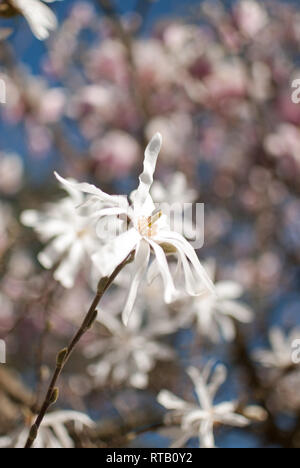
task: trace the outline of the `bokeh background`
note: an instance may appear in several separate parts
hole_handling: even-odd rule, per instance
[[[250,324],[235,323],[235,337],[229,342],[222,338],[216,343],[190,325],[182,324],[165,339],[177,354],[171,363],[158,362],[151,371],[147,388],[142,390],[128,384],[109,381],[99,386],[86,372],[90,362],[86,349],[109,333],[101,325],[82,344],[63,376],[60,408],[82,411],[99,424],[97,435],[84,432],[72,436],[78,446],[123,447],[168,447],[174,429],[162,427],[163,410],[156,402],[157,392],[166,387],[178,394],[192,393],[184,369],[191,363],[200,367],[210,359],[225,362],[230,375],[219,396],[220,400],[238,398],[242,407],[250,402],[261,405],[268,414],[268,418],[245,429],[217,429],[217,446],[225,447],[300,447],[300,370],[291,360],[291,336],[296,337],[299,329],[300,165],[300,105],[292,102],[292,81],[299,77],[300,9],[296,2],[209,2],[169,0],[146,1],[83,1],[65,0],[51,5],[58,17],[59,27],[48,41],[40,42],[33,35],[23,18],[1,19],[1,28],[12,28],[12,34],[0,43],[0,77],[7,83],[7,103],[0,106],[0,337],[7,342],[8,364],[0,369],[0,434],[7,435],[30,420],[36,387],[44,388],[57,351],[73,333],[92,296],[92,287],[83,275],[79,275],[75,290],[65,291],[35,259],[42,247],[34,233],[20,225],[20,212],[30,208],[38,209],[62,197],[52,173],[55,169],[66,176],[94,183],[110,193],[128,193],[136,187],[136,180],[142,166],[144,145],[156,130],[162,133],[164,141],[156,175],[171,198],[184,197],[193,188],[194,200],[205,203],[205,244],[199,253],[201,259],[216,264],[216,281],[229,280],[238,282],[243,289],[243,301],[253,311],[254,319]],[[119,308],[124,285],[119,285],[104,302],[108,307]],[[274,347],[271,364],[254,357],[257,349],[270,349]],[[185,177],[186,186],[168,192],[174,173]],[[152,297],[141,301],[141,308],[151,308]],[[185,315],[187,307],[178,307],[177,313]]]

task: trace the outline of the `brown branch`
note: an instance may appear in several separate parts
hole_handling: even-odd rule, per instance
[[[24,448],[31,448],[38,434],[39,429],[47,412],[51,405],[55,404],[59,395],[59,391],[56,385],[59,378],[63,370],[76,346],[86,332],[92,327],[97,315],[97,308],[100,301],[104,294],[113,282],[119,273],[133,258],[133,253],[130,253],[126,259],[115,269],[111,276],[101,279],[98,285],[97,292],[88,312],[82,323],[82,324],[68,346],[60,351],[57,356],[56,368],[55,369],[43,404],[34,424],[32,426],[29,433],[28,439]]]

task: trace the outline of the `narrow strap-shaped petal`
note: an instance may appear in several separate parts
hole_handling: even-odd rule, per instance
[[[170,272],[166,256],[162,248],[155,242],[149,239],[148,241],[153,249],[156,257],[158,267],[163,280],[165,289],[164,298],[166,303],[170,303],[176,299],[176,290],[171,273]]]
[[[156,166],[158,156],[161,148],[162,142],[162,137],[160,133],[156,133],[148,145],[145,151],[144,166],[143,171],[139,178],[139,185],[136,191],[133,196],[135,212],[138,213],[142,208],[148,197],[153,181],[153,176]]]
[[[108,203],[112,205],[123,206],[124,204],[124,197],[117,195],[110,195],[104,192],[100,189],[91,184],[85,183],[77,183],[71,182],[65,179],[55,172],[55,176],[59,181],[62,184],[66,186],[71,186],[72,188],[88,194],[93,195],[97,197],[102,201]]]
[[[49,269],[53,267],[58,261],[62,255],[72,244],[74,240],[74,236],[69,233],[58,237],[53,240],[43,251],[38,254],[38,259],[41,264],[44,268]]]
[[[160,238],[164,238],[166,243],[168,240],[171,245],[173,240],[178,241],[177,246],[180,244],[182,250],[191,263],[200,281],[202,281],[205,285],[211,292],[215,294],[215,289],[214,285],[204,268],[201,264],[197,256],[195,251],[187,240],[180,234],[176,232],[172,231],[160,231],[159,234]]]
[[[210,418],[206,420],[202,421],[199,430],[199,435],[200,447],[205,448],[215,448],[215,443],[213,431],[213,422]]]
[[[187,371],[187,372],[194,384],[196,393],[199,401],[199,403],[204,410],[210,411],[212,407],[212,402],[210,396],[208,392],[208,389],[203,378],[203,377],[197,368],[193,367],[189,367]]]
[[[218,364],[215,368],[213,374],[212,374],[210,382],[208,386],[210,396],[212,400],[214,399],[217,392],[221,385],[225,382],[227,375],[227,371],[226,367],[222,364]]]
[[[187,410],[190,406],[187,402],[173,394],[173,393],[167,390],[163,390],[158,394],[157,401],[168,410]]]
[[[66,288],[72,288],[74,285],[75,278],[78,272],[84,254],[83,247],[81,242],[75,242],[71,248],[66,258],[62,261],[60,265],[54,274],[54,278],[62,284]]]
[[[142,239],[139,243],[137,247],[133,267],[133,272],[132,277],[131,284],[125,307],[122,315],[123,323],[127,326],[129,319],[131,313],[133,309],[137,294],[138,288],[145,273],[149,262],[150,254],[150,246],[146,241]]]
[[[49,7],[45,5],[40,1],[34,0],[13,0],[13,4],[16,9],[22,13],[28,22],[31,29],[34,35],[40,40],[46,39],[49,35],[49,31],[56,29],[57,25],[57,20],[55,15]]]

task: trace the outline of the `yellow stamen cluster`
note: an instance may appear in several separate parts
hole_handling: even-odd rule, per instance
[[[157,225],[155,225],[156,221],[162,216],[162,211],[160,210],[149,217],[141,217],[138,221],[138,229],[141,235],[147,237],[151,238],[157,234]]]

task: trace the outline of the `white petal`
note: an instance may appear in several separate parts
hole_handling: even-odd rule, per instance
[[[148,265],[150,256],[150,248],[148,243],[142,239],[137,247],[134,261],[133,270],[130,289],[124,309],[122,315],[123,322],[125,326],[127,326],[130,315],[134,306],[137,294],[138,288],[144,275]]]
[[[229,315],[239,321],[243,323],[249,323],[253,320],[254,316],[254,314],[252,310],[246,305],[239,302],[227,300],[226,300],[219,302],[218,307],[223,314]]]
[[[74,285],[75,278],[78,272],[84,253],[83,248],[81,242],[75,242],[69,252],[66,258],[62,262],[54,274],[54,278],[61,283],[64,287],[69,289],[73,287]]]
[[[168,410],[186,410],[190,405],[186,402],[167,390],[163,390],[158,394],[157,401]]]
[[[184,430],[188,430],[191,426],[192,428],[195,423],[198,423],[203,420],[211,418],[209,412],[201,409],[196,409],[191,411],[183,418],[182,426]]]
[[[197,256],[195,251],[186,239],[180,234],[173,231],[164,231],[159,232],[159,238],[164,238],[167,243],[169,239],[169,243],[174,245],[178,250],[182,251],[191,263],[194,269],[194,272],[199,283],[199,294],[203,293],[203,284],[211,293],[215,294],[215,289],[214,285],[209,277],[207,273],[201,264]]]
[[[212,400],[213,400],[218,390],[225,381],[227,376],[227,371],[226,367],[222,364],[218,364],[215,368],[211,378],[210,383],[208,386],[210,395]]]
[[[74,189],[88,194],[97,196],[101,201],[117,206],[124,207],[124,197],[116,195],[111,195],[107,194],[100,189],[91,184],[85,183],[77,183],[71,182],[65,179],[55,172],[55,176],[59,181],[62,184],[66,186],[70,186]]]
[[[213,432],[213,421],[209,419],[207,419],[201,423],[199,431],[200,446],[203,448],[215,448],[215,444]]]
[[[216,320],[217,321],[221,331],[222,336],[226,342],[232,342],[234,339],[236,335],[236,331],[235,326],[233,321],[230,316],[229,318],[228,316],[219,314],[215,316]]]
[[[53,267],[55,263],[59,261],[63,253],[69,248],[72,243],[74,239],[73,235],[68,233],[68,234],[56,238],[38,255],[38,259],[41,264],[44,268],[49,269]]]
[[[126,258],[136,247],[141,238],[138,232],[133,228],[120,235],[104,246],[105,247],[100,248],[98,252],[91,257],[95,265],[103,276],[110,276],[117,266],[121,264]]]
[[[49,31],[56,29],[57,25],[57,20],[55,14],[51,10],[51,9],[38,0],[13,0],[14,6],[21,12],[28,22],[31,29],[33,33],[38,39],[42,40],[46,39],[49,35]]]
[[[197,368],[193,367],[189,367],[187,371],[187,372],[194,384],[196,393],[200,404],[203,409],[209,411],[212,407],[212,402],[210,396],[208,392],[208,389],[203,378],[203,377]]]
[[[166,256],[163,250],[155,241],[149,240],[149,242],[153,249],[156,257],[158,267],[163,280],[165,289],[164,294],[164,298],[166,303],[170,303],[176,299],[176,291],[174,283],[169,268]]]
[[[139,185],[137,190],[134,194],[134,207],[136,214],[140,211],[145,203],[148,197],[153,180],[153,176],[155,169],[157,161],[158,156],[161,148],[162,142],[162,136],[158,133],[153,136],[145,151],[144,166],[143,171],[139,178]]]
[[[242,296],[243,292],[243,287],[239,284],[235,282],[231,281],[221,281],[215,285],[218,296],[223,298],[226,299],[236,299]]]

